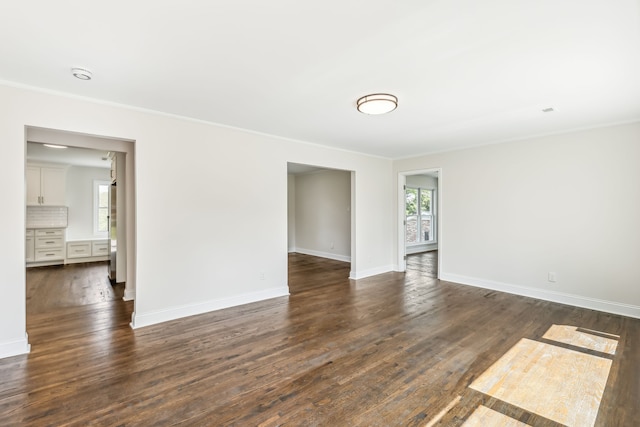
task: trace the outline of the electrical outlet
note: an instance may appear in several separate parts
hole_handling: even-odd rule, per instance
[[[331,242],[330,247],[332,249],[334,249],[334,244],[335,243]]]
[[[554,283],[557,281],[557,276],[555,272],[549,272],[548,275],[548,281]]]
[[[261,279],[259,280],[265,280],[265,274],[264,272],[260,272],[259,278]]]

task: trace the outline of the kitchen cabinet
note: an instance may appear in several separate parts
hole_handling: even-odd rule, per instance
[[[104,261],[108,259],[109,251],[108,240],[104,239],[97,240],[88,240],[68,241],[66,244],[66,255],[65,264],[81,262]]]
[[[35,261],[35,249],[34,230],[30,229],[26,231],[26,257],[25,255],[26,262],[31,262]]]
[[[34,229],[34,257],[33,261],[37,263],[42,262],[64,263],[65,255],[65,229]]]
[[[108,241],[104,240],[99,240],[101,241],[93,241],[92,243],[92,247],[91,254],[93,257],[100,256],[105,256],[109,255],[109,246]]]
[[[111,182],[112,184],[116,183],[117,179],[117,171],[116,167],[117,161],[117,157],[116,153],[112,153],[110,154],[111,162],[111,168],[110,172]]]
[[[85,258],[91,256],[91,241],[82,241],[78,242],[67,242],[67,258]]]
[[[60,167],[49,167],[27,166],[26,171],[27,201],[27,205],[38,205],[61,206],[65,205],[66,179],[66,168]]]
[[[104,239],[98,240],[91,240],[71,241],[67,242],[67,259],[78,258],[101,257],[109,256],[108,247],[108,241]]]

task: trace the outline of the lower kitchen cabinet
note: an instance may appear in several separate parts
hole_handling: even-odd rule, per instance
[[[101,261],[107,260],[109,255],[109,245],[107,239],[100,239],[98,240],[87,240],[71,241],[67,242],[66,253],[67,251],[66,259],[66,263]]]
[[[48,265],[63,264],[65,259],[65,229],[28,229],[26,232],[26,262],[39,265]]]
[[[26,254],[25,256],[26,262],[34,262],[35,260],[35,249],[34,230],[32,229],[28,229],[30,230],[26,230]]]
[[[28,267],[98,261],[105,261],[109,259],[109,239],[66,241],[65,237],[66,229],[26,229],[26,253],[25,258]]]
[[[82,241],[78,242],[67,242],[67,258],[85,258],[91,256],[91,241]]]

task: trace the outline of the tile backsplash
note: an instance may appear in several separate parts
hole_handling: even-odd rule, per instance
[[[26,211],[26,229],[35,228],[66,228],[68,225],[68,208],[65,206],[27,206]]]

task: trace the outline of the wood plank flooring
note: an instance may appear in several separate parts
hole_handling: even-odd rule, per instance
[[[77,306],[122,299],[124,292],[124,284],[111,285],[108,276],[108,261],[103,262],[85,263],[30,268],[26,269],[27,295],[27,308],[29,314],[49,312],[57,308]]]
[[[28,324],[32,353],[0,360],[0,426],[96,425],[101,426],[212,426],[225,425],[248,426],[418,426],[507,425],[562,426],[547,412],[535,413],[519,406],[500,393],[493,397],[485,386],[469,387],[485,373],[484,379],[522,339],[556,346],[602,358],[609,342],[617,341],[614,354],[607,353],[610,367],[595,419],[595,426],[640,426],[640,320],[438,281],[422,268],[409,269],[406,273],[389,273],[357,281],[348,280],[349,264],[291,253],[289,279],[291,295],[135,330],[128,328],[133,304],[110,298],[90,304],[67,304],[37,301],[38,295],[55,299],[51,293],[32,292],[28,305]],[[29,285],[55,287],[60,279],[29,276]],[[586,338],[601,336],[609,339],[607,346],[582,349]],[[521,387],[543,387],[538,393],[545,394],[544,379]],[[581,333],[580,340],[570,341],[573,329]],[[71,273],[82,276],[80,266]],[[567,377],[567,372],[550,373]]]

